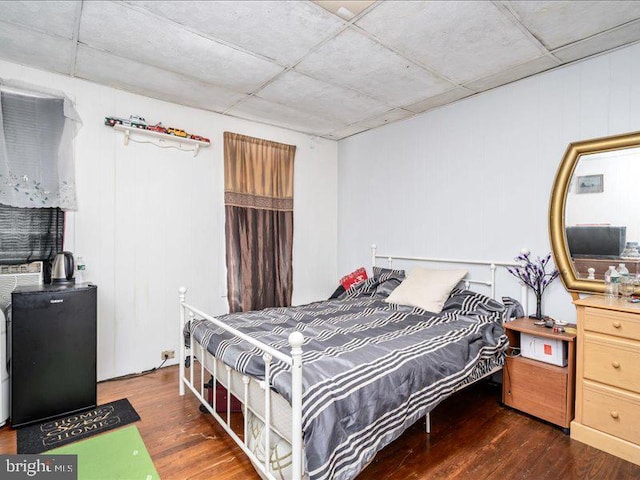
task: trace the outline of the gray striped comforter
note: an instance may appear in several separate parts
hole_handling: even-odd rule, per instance
[[[501,322],[506,307],[484,296],[466,291],[455,291],[438,315],[420,309],[388,304],[383,299],[389,294],[381,284],[370,282],[365,287],[341,298],[302,306],[226,315],[219,319],[277,349],[290,353],[287,337],[295,328],[304,334],[305,340],[303,348],[303,428],[307,471],[312,480],[353,479],[380,450],[464,383],[472,382],[494,366],[503,364],[507,341]],[[215,356],[238,371],[262,380],[264,367],[261,353],[206,321],[194,320],[192,326],[194,338]],[[272,367],[274,389],[290,402],[291,398],[291,379],[289,367],[276,361]]]

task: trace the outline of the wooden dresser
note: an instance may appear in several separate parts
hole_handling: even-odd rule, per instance
[[[640,465],[640,304],[635,304],[619,299],[608,302],[600,295],[574,301],[577,308],[578,321],[575,419],[571,424],[571,438],[595,447],[634,463]]]

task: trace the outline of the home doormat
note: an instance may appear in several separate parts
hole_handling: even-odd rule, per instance
[[[128,400],[125,398],[87,410],[64,417],[20,428],[17,432],[17,454],[35,454],[63,446],[63,445],[120,427],[139,420],[139,416]]]

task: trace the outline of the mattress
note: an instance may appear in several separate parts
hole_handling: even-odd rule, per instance
[[[202,363],[208,372],[212,375],[217,372],[218,382],[226,388],[239,400],[244,403],[244,390],[243,375],[232,369],[230,371],[230,386],[227,378],[226,365],[221,361],[217,359],[208,351],[204,350],[204,356]],[[271,414],[271,420],[272,430],[276,432],[279,436],[290,442],[291,436],[291,421],[292,411],[291,406],[285,398],[273,390],[270,390]],[[248,390],[248,399],[247,406],[251,411],[260,421],[264,421],[264,391],[257,380],[251,379]],[[200,357],[198,348],[196,353],[196,357]]]

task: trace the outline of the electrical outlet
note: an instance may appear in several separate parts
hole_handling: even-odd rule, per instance
[[[167,351],[162,351],[161,356],[161,360],[170,359],[176,358],[175,357],[175,351],[173,350],[165,350]]]

